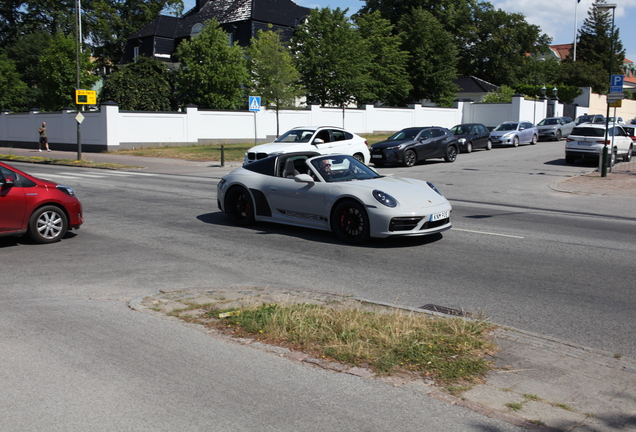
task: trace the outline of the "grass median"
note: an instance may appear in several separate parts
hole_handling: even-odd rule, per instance
[[[210,305],[190,304],[185,309],[176,309],[168,314],[186,321],[205,325],[236,337],[248,337],[267,343],[305,352],[315,357],[327,359],[353,366],[369,368],[378,375],[406,374],[410,376],[433,378],[438,383],[448,385],[460,382],[473,382],[484,376],[492,367],[486,356],[496,349],[488,335],[494,326],[485,320],[442,317],[390,308],[376,310],[339,303],[322,305],[302,303],[290,304],[269,303],[238,308],[223,309],[221,304]]]
[[[138,166],[134,166],[112,163],[96,163],[89,160],[79,160],[65,159],[49,158],[34,156],[24,156],[0,154],[0,160],[31,163],[68,166],[75,166],[92,168],[111,169],[115,170],[120,169],[124,169],[143,168]]]

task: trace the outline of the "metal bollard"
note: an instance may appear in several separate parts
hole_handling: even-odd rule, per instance
[[[221,145],[221,167],[224,167],[225,163],[224,145]]]

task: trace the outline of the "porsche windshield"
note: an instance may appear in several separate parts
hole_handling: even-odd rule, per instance
[[[337,182],[357,180],[367,180],[382,177],[366,165],[358,161],[354,158],[350,156],[338,155],[327,155],[329,156],[316,157],[311,160],[312,165],[326,182]]]
[[[307,130],[295,129],[287,132],[276,139],[275,142],[290,143],[308,143],[315,132],[314,130]]]

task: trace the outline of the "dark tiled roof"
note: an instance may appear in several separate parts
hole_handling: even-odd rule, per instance
[[[129,37],[129,39],[139,38],[156,35],[154,36],[173,38],[179,22],[179,18],[171,16],[159,15],[152,21]]]
[[[209,0],[203,6],[197,13],[196,8],[189,11],[181,18],[160,15],[147,25],[129,37],[131,39],[155,35],[160,37],[181,38],[188,37],[195,23],[204,23],[213,18],[222,24],[244,21],[251,19],[262,22],[287,27],[297,27],[303,18],[310,14],[311,9],[299,6],[291,0]]]
[[[472,93],[477,93],[495,91],[499,89],[499,87],[486,81],[485,81],[473,76],[462,76],[464,77],[459,77],[452,82],[459,87],[459,92]]]

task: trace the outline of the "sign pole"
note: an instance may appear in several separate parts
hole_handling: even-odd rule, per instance
[[[257,144],[257,120],[256,113],[261,110],[260,109],[261,101],[261,97],[259,96],[249,96],[248,102],[248,106],[249,110],[250,111],[254,112],[254,123],[255,139],[254,143],[256,147]]]

